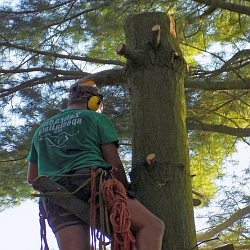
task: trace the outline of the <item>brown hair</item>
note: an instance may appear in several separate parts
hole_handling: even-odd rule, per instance
[[[79,84],[78,82],[71,85],[69,91],[69,105],[73,103],[87,103],[90,98],[90,97],[99,95],[99,90],[95,87],[93,85]]]

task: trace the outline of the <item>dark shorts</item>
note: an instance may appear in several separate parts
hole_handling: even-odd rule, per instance
[[[40,214],[45,214],[47,220],[49,225],[54,233],[58,232],[59,230],[69,226],[81,224],[85,225],[87,224],[77,217],[60,206],[45,198],[41,198],[45,200],[39,202]],[[56,182],[67,188],[69,192],[73,192],[87,180],[91,177],[90,176],[76,175],[83,173],[90,173],[90,167],[76,172],[68,172],[73,175],[70,177],[62,177]],[[86,186],[74,194],[81,199],[87,202],[91,196],[90,183]],[[126,191],[129,198],[135,198],[134,192],[130,191]],[[96,192],[99,188],[99,179],[97,176],[96,181]]]
[[[80,219],[66,210],[60,206],[54,203],[48,199],[39,202],[40,213],[44,212],[47,219],[49,225],[54,233],[55,233],[61,229],[70,226],[80,224],[86,224]],[[67,188],[69,192],[73,192],[87,180],[91,176],[86,176],[78,175],[76,174],[83,173],[90,173],[90,168],[82,170],[76,172],[72,172],[66,173],[74,175],[71,177],[62,177],[56,182]],[[83,188],[76,193],[75,194],[76,196],[85,201],[88,202],[91,195],[90,184],[89,184]],[[98,190],[99,182],[99,178],[96,178],[96,190]],[[44,211],[41,210],[44,209]]]

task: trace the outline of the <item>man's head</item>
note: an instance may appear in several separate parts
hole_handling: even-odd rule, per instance
[[[102,95],[100,94],[98,89],[92,85],[83,84],[79,84],[78,82],[76,83],[71,85],[69,91],[70,89],[69,98],[69,102],[68,104],[69,106],[73,104],[84,105],[84,104],[88,106],[86,107],[91,110],[96,111],[101,103],[102,99]]]

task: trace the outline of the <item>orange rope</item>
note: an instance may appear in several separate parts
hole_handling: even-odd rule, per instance
[[[107,208],[105,208],[104,201],[102,196],[100,192],[96,190],[96,179],[98,175],[99,177],[99,190],[101,190],[101,187],[103,183],[103,177],[107,175],[106,171],[101,170],[100,167],[98,170],[96,167],[92,167],[91,170],[91,196],[89,200],[90,206],[90,219],[91,235],[92,243],[90,247],[90,250],[96,250],[97,248],[97,239],[99,242],[99,248],[100,250],[104,249],[105,250],[106,249],[106,245],[110,244],[110,242],[106,242],[106,233],[108,234],[107,236],[111,235],[108,220],[108,215]],[[97,210],[99,213],[99,220],[97,224],[97,222]],[[100,225],[96,228],[97,225],[98,223]]]
[[[131,225],[130,221],[131,215],[127,207],[127,198],[126,191],[124,187],[121,182],[119,182],[115,177],[104,182],[102,186],[102,191],[103,197],[108,209],[110,216],[110,221],[112,225],[113,229],[113,233],[112,250],[130,250],[134,249],[135,240],[130,230],[130,225]]]

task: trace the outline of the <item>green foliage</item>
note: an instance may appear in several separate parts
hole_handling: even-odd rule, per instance
[[[31,197],[30,196],[31,189],[28,185],[26,181],[27,171],[27,165],[26,158],[28,150],[30,143],[30,139],[29,134],[26,127],[22,126],[18,127],[11,126],[5,128],[4,133],[1,134],[1,149],[0,164],[1,168],[0,175],[1,184],[0,191],[0,211],[4,210],[15,205],[19,205],[21,201]]]
[[[213,237],[218,239],[201,245],[201,249],[213,249],[220,246],[222,242],[224,243],[229,242],[234,245],[236,249],[247,249],[249,245],[249,219],[248,212],[244,212],[237,220],[235,215],[241,211],[249,206],[249,188],[245,181],[243,176],[247,173],[238,171],[238,173],[231,177],[233,181],[230,181],[229,176],[228,177],[227,186],[221,186],[220,190],[217,191],[217,195],[219,198],[214,201],[214,206],[209,207],[209,212],[211,216],[208,218],[208,222],[211,228],[215,228],[225,222],[225,220],[229,221],[229,226],[223,227],[223,231],[219,231],[218,237]],[[234,168],[236,168],[236,163],[233,163]]]
[[[224,175],[222,167],[226,162],[227,157],[229,157],[236,151],[235,146],[238,138],[223,134],[200,131],[189,131],[189,138],[191,168],[192,174],[196,174],[196,177],[192,179],[193,188],[199,192],[204,196],[202,200],[203,205],[207,205],[211,198],[213,198],[217,188],[215,184],[215,179],[221,179]],[[206,92],[202,91],[198,92],[187,91],[187,114],[190,119],[212,125],[221,125],[238,128],[248,127],[249,123],[248,115],[249,105],[244,101],[245,97],[249,96],[249,91],[241,90],[237,90],[233,91],[226,91]]]
[[[214,196],[217,189],[216,185],[215,180],[220,179],[225,175],[222,168],[223,164],[225,163],[226,157],[231,155],[236,150],[233,146],[236,140],[232,137],[213,133],[201,132],[193,132],[189,134],[190,154],[191,174],[197,175],[192,179],[192,185],[194,190],[198,191],[203,196],[202,201],[202,206],[206,206],[209,202]]]
[[[179,42],[189,69],[186,73],[186,81],[192,83],[199,82],[205,89],[193,87],[186,89],[187,116],[189,121],[212,126],[217,125],[225,127],[221,134],[212,131],[192,130],[188,132],[191,164],[191,174],[197,175],[192,179],[193,189],[204,195],[202,206],[209,206],[218,189],[217,182],[227,176],[222,166],[227,163],[227,158],[235,152],[235,146],[240,139],[249,144],[248,134],[235,136],[227,135],[227,127],[236,128],[249,128],[249,89],[233,89],[229,84],[227,89],[219,89],[220,83],[230,83],[234,81],[245,83],[249,82],[249,17],[240,13],[204,5],[191,0],[151,1],[145,0],[131,1],[133,0],[57,1],[20,0],[22,1],[2,2],[0,8],[1,19],[0,26],[0,100],[1,108],[0,121],[1,125],[0,146],[0,178],[2,184],[0,190],[1,203],[0,211],[17,204],[29,197],[30,189],[26,182],[26,158],[33,132],[43,120],[66,108],[67,98],[66,89],[76,80],[85,76],[95,68],[106,64],[117,69],[121,67],[119,62],[126,60],[119,57],[114,53],[118,43],[125,41],[123,26],[127,16],[160,10],[176,17],[176,29]],[[115,86],[103,86],[101,90],[104,95],[104,111],[114,123],[121,140],[120,153],[129,172],[130,166],[131,144],[131,131],[128,87],[122,82]],[[236,211],[238,206],[233,206],[233,210],[222,211],[221,215],[208,222],[213,226],[222,222],[226,215]],[[234,230],[246,234],[247,228],[246,219],[235,223]],[[225,237],[235,242],[247,243],[239,235],[228,231]],[[228,195],[219,206],[226,208],[227,200],[230,194],[237,198],[238,185],[236,190],[222,192]],[[245,193],[241,200],[245,205],[249,204],[249,197]],[[218,90],[208,90],[211,83],[218,83]],[[249,172],[246,172],[242,185],[248,181]],[[235,3],[249,5],[246,1],[231,1]],[[107,59],[105,63],[99,59]]]

